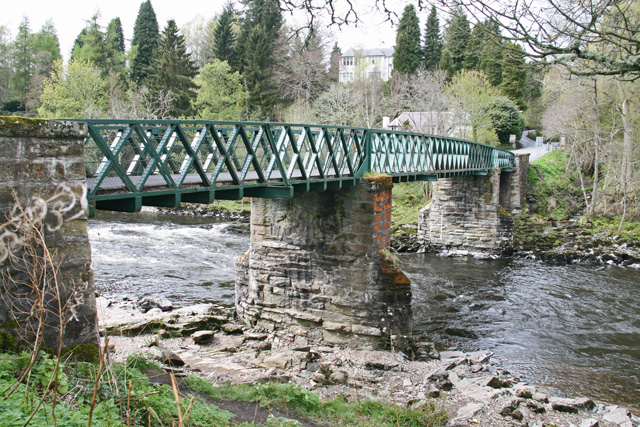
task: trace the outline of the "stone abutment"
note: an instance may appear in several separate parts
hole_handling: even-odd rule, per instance
[[[86,132],[82,124],[10,117],[0,117],[0,209],[2,217],[0,224],[0,331],[20,337],[32,345],[41,336],[45,347],[57,348],[61,334],[63,347],[84,343],[97,343],[96,311],[90,247],[86,227],[84,140]]]
[[[358,347],[382,348],[391,346],[393,339],[398,339],[409,332],[411,319],[411,283],[395,262],[388,249],[390,237],[392,178],[387,176],[362,178],[355,188],[306,194],[290,200],[253,199],[252,204],[250,249],[238,262],[236,285],[236,310],[238,316],[244,323],[272,330],[285,330],[314,342],[340,343]]]

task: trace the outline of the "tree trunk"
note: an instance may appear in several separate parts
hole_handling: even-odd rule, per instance
[[[622,82],[618,79],[616,82],[621,105],[620,106],[623,128],[623,143],[622,176],[622,186],[623,190],[622,201],[623,215],[618,229],[622,229],[627,210],[628,190],[628,185],[631,181],[633,177],[633,162],[634,146],[633,141],[634,125],[631,120],[631,102],[624,90],[623,91]]]

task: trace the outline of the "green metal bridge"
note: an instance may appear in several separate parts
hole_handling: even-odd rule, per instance
[[[466,175],[485,175],[494,167],[507,171],[515,169],[515,156],[511,152],[471,141],[441,136],[354,127],[252,122],[181,121],[81,120],[88,126],[88,136],[85,140],[85,154],[88,195],[92,213],[97,209],[136,212],[143,206],[175,207],[182,202],[210,203],[217,199],[239,200],[244,197],[289,198],[308,192],[353,187],[366,172],[384,173],[393,177],[394,182],[435,180],[439,178]]]

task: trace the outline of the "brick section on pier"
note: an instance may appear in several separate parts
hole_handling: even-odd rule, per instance
[[[85,130],[83,124],[68,122],[60,122],[12,117],[0,117],[0,209],[3,221],[11,215],[11,210],[16,204],[14,193],[22,207],[27,206],[34,197],[46,200],[54,194],[59,185],[64,185],[72,190],[77,199],[75,204],[64,216],[69,217],[78,212],[81,216],[77,219],[64,223],[61,228],[52,232],[47,229],[58,220],[50,213],[47,217],[43,230],[46,245],[51,254],[57,271],[58,290],[51,288],[45,294],[42,306],[47,311],[44,345],[53,348],[57,347],[59,340],[59,301],[69,306],[71,310],[63,310],[66,326],[63,338],[63,347],[81,343],[97,343],[95,294],[91,261],[91,252],[86,227],[86,213],[82,213],[83,186],[85,182],[84,149]],[[29,282],[27,275],[33,272],[33,268],[20,268],[20,263],[6,260],[0,264],[3,275],[0,290],[0,331],[17,334],[29,329],[29,322],[34,322],[34,318],[28,314],[39,297],[32,286],[24,284]],[[15,248],[14,255],[21,256],[24,252]]]
[[[388,250],[390,236],[392,179],[386,175],[361,179],[354,189],[307,194],[291,200],[253,199],[252,204],[250,250],[239,260],[236,284],[236,310],[240,319],[246,323],[269,329],[285,330],[313,341],[348,344],[358,347],[382,348],[389,346],[392,335],[407,333],[411,317],[411,294],[410,281],[396,264]]]

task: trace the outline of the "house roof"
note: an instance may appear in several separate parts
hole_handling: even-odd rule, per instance
[[[349,48],[346,53],[341,56],[345,57],[354,56],[358,53],[366,57],[377,56],[381,56],[392,57],[395,50],[394,46],[389,48],[381,48],[363,49],[359,49]]]
[[[443,122],[445,118],[449,119],[450,113],[446,112],[404,112],[388,124],[388,127],[402,127],[405,122],[407,122],[414,128],[419,129],[428,126],[434,126]]]

